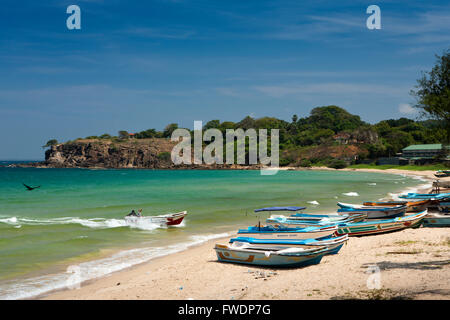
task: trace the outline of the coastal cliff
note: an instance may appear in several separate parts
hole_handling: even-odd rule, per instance
[[[48,167],[64,168],[77,167],[84,167],[89,168],[93,167],[108,168],[169,168],[173,165],[170,159],[170,153],[175,143],[167,139],[159,139],[155,138],[121,142],[114,142],[110,140],[90,139],[77,140],[77,141],[52,146],[46,151],[44,165]]]
[[[45,153],[45,161],[31,165],[52,168],[115,168],[119,169],[124,168],[147,169],[258,169],[260,166],[218,165],[174,165],[171,160],[170,153],[177,143],[165,138],[150,138],[148,139],[130,139],[119,142],[110,140],[98,139],[79,139],[75,141],[54,145],[49,148]]]

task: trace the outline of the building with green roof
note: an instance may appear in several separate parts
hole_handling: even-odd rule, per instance
[[[443,144],[421,144],[419,145],[411,145],[407,147],[402,149],[402,157],[412,160],[427,159],[431,159],[443,153]],[[444,147],[449,150],[449,145]]]

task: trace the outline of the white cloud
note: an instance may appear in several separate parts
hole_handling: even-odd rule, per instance
[[[412,114],[416,113],[416,109],[414,109],[411,105],[403,103],[401,104],[399,104],[398,109],[399,112],[403,114]]]

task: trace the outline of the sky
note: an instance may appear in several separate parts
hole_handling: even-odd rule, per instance
[[[303,118],[316,106],[337,105],[371,123],[390,118],[418,117],[413,108],[414,99],[410,94],[422,72],[431,70],[436,60],[435,54],[441,54],[450,47],[450,3],[446,1],[309,1],[159,0],[147,1],[123,0],[2,0],[0,10],[0,135],[0,160],[44,160],[43,145],[52,138],[61,142],[91,135],[116,134],[120,130],[136,132],[152,128],[162,130],[168,123],[177,123],[182,127],[193,128],[194,120],[238,121],[248,115],[255,117],[271,116],[290,121],[294,113]],[[81,30],[69,30],[66,25],[68,5],[79,5],[81,12]],[[381,16],[381,29],[369,30],[366,25],[368,5],[380,6]]]

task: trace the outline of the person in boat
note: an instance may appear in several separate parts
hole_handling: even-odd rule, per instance
[[[126,216],[140,217],[138,216],[141,216],[137,213],[136,213],[134,209]]]
[[[142,217],[142,209],[138,210],[137,214],[134,209],[126,216],[141,217]]]

